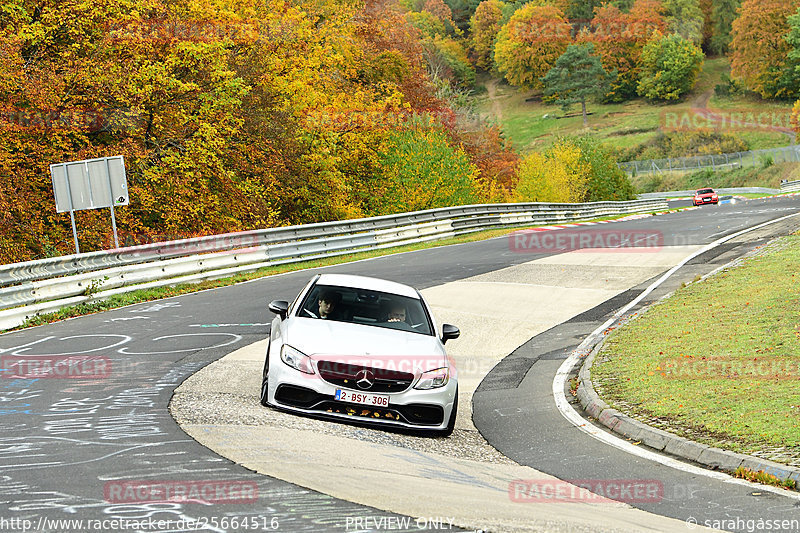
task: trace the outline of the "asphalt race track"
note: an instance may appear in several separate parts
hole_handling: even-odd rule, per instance
[[[47,362],[69,357],[91,357],[92,379],[29,379],[4,376],[0,381],[0,531],[375,531],[420,531],[420,524],[401,515],[342,500],[253,472],[201,446],[178,426],[167,409],[174,390],[191,375],[222,356],[266,338],[272,318],[265,305],[272,299],[292,300],[313,272],[304,271],[98,314],[0,336],[0,359],[4,368],[18,360]],[[644,288],[640,285],[533,338],[495,367],[473,395],[473,422],[486,440],[511,459],[562,479],[624,479],[659,480],[664,485],[664,499],[634,507],[677,520],[771,520],[800,517],[797,499],[687,473],[642,460],[598,442],[571,426],[555,409],[551,391],[555,370],[582,338]],[[425,289],[530,262],[531,254],[510,252],[508,238],[427,250],[327,268],[328,272],[345,272],[387,278]],[[800,198],[788,197],[743,202],[609,224],[604,229],[656,229],[663,234],[663,246],[699,246],[743,228],[800,211]],[[725,245],[688,265],[648,301],[790,230],[785,222]],[[165,502],[157,495],[187,489],[206,490],[192,501]],[[132,493],[124,482],[151,483],[150,494]],[[445,523],[424,525],[429,529],[452,529]]]

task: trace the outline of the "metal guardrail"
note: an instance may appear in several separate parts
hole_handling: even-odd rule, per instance
[[[781,192],[791,192],[800,191],[800,180],[795,180],[797,181],[793,181],[785,182],[781,183]]]
[[[726,195],[759,194],[772,195],[781,193],[780,189],[760,187],[719,188],[713,187],[718,194]],[[638,198],[644,199],[651,198],[666,198],[689,197],[694,196],[697,189],[692,189],[688,190],[668,191],[661,192],[643,193],[638,195]]]
[[[721,154],[704,155],[676,158],[669,158],[621,162],[617,165],[624,171],[631,175],[661,173],[677,171],[690,171],[706,169],[721,169],[763,165],[780,162],[800,162],[800,145],[793,145],[785,147]]]
[[[445,238],[494,227],[544,224],[582,220],[611,215],[666,209],[668,204],[660,198],[624,202],[599,202],[583,204],[552,204],[538,203],[477,205],[447,208],[362,219],[250,231],[87,253],[0,266],[0,330],[15,327],[34,315],[56,310],[68,305],[105,299],[115,294],[146,288],[215,279],[256,270],[263,267]]]

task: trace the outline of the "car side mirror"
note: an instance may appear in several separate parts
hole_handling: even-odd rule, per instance
[[[443,324],[442,329],[442,338],[441,338],[443,345],[447,340],[459,338],[460,334],[460,331],[458,327],[448,324]]]
[[[269,310],[276,314],[278,314],[282,319],[286,319],[287,314],[289,305],[287,301],[278,300],[274,300],[268,305]]]

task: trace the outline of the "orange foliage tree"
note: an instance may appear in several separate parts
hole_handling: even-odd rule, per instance
[[[731,76],[742,83],[748,89],[756,92],[765,98],[784,98],[796,96],[799,92],[796,85],[794,65],[787,59],[791,48],[785,37],[791,32],[787,18],[797,10],[796,0],[743,0],[740,10],[740,16],[732,22],[731,59]]]
[[[663,9],[658,0],[637,0],[628,13],[624,13],[610,3],[595,9],[595,16],[589,29],[581,32],[577,41],[593,43],[605,69],[610,72],[616,70],[619,75],[611,83],[610,89],[605,98],[610,101],[622,101],[636,96],[638,79],[640,74],[640,61],[642,50],[654,32],[664,32],[667,24],[661,13]]]

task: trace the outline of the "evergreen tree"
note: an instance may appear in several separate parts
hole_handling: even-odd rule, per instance
[[[712,33],[710,45],[712,53],[721,55],[728,53],[731,40],[731,34],[732,24],[738,15],[737,11],[741,4],[741,0],[713,0],[711,16]]]
[[[589,43],[581,45],[570,45],[564,53],[557,60],[555,65],[542,79],[545,88],[544,95],[561,106],[565,113],[574,103],[580,103],[582,107],[583,125],[587,127],[587,117],[586,100],[595,97],[601,97],[608,91],[611,80],[617,77],[616,71],[610,74],[606,72],[602,65],[600,58],[594,55],[594,44]]]
[[[665,0],[663,4],[667,14],[668,28],[670,32],[677,34],[699,46],[703,40],[703,32],[704,16],[698,0]]]

